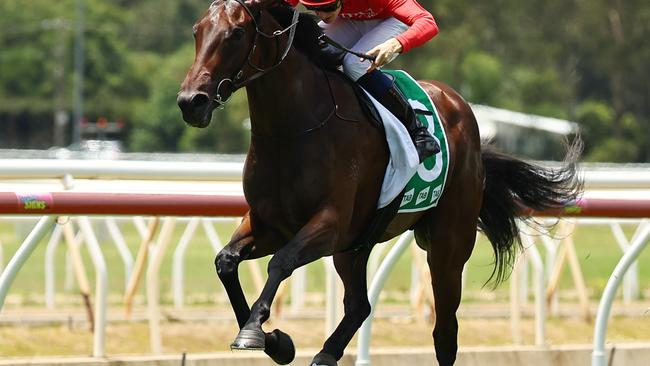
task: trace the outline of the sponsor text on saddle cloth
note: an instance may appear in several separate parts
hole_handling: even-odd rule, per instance
[[[399,88],[408,99],[411,105],[416,111],[417,116],[440,145],[441,151],[425,160],[422,164],[417,164],[417,154],[406,129],[397,119],[372,97],[370,97],[380,114],[384,124],[390,152],[390,157],[382,187],[378,208],[385,207],[404,190],[404,195],[398,212],[417,212],[436,206],[444,189],[448,172],[449,158],[449,149],[445,132],[441,124],[437,110],[429,97],[415,80],[403,70],[382,70],[392,77]],[[426,114],[417,113],[417,110],[430,111]]]

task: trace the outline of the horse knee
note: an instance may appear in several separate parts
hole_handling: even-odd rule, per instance
[[[366,300],[367,301],[363,301],[358,310],[359,317],[362,323],[370,314],[371,312],[371,307],[370,303]]]
[[[361,301],[357,302],[355,307],[350,311],[354,312],[361,323],[370,315],[371,311],[371,307],[369,301],[366,299],[363,300],[365,301]]]
[[[359,322],[359,327],[371,313],[371,307],[368,299],[364,296],[364,299],[353,299],[355,300],[344,299],[344,305],[345,313],[350,315],[355,322]],[[358,296],[360,296],[366,295],[364,294]]]
[[[267,271],[270,277],[272,273],[279,276],[280,280],[283,280],[291,276],[296,266],[291,263],[289,259],[281,258],[277,255],[272,257],[268,264]]]
[[[214,262],[218,276],[222,277],[230,275],[236,272],[240,261],[238,254],[230,252],[227,248],[223,248],[217,255]]]

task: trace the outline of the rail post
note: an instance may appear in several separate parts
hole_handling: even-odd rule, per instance
[[[613,302],[618,288],[622,281],[627,270],[638,257],[650,240],[650,225],[647,225],[632,242],[629,249],[623,256],[616,266],[608,281],[604,291],[598,308],[595,326],[592,357],[592,366],[606,366],[607,364],[605,349],[605,339],[607,328],[607,323],[609,319],[611,308]]]
[[[34,228],[26,238],[0,275],[0,310],[3,308],[4,302],[9,289],[20,269],[36,247],[40,240],[44,237],[46,233],[50,232],[56,223],[56,216],[43,216],[37,223]]]
[[[91,259],[95,268],[96,279],[95,300],[95,317],[93,335],[93,357],[105,357],[106,318],[107,312],[108,283],[108,276],[106,263],[98,241],[94,233],[92,226],[88,217],[78,217],[79,228],[83,232]]]

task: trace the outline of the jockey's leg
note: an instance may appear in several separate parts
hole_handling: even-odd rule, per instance
[[[348,48],[352,48],[364,34],[364,29],[357,24],[357,22],[339,18],[331,23],[319,22],[319,25],[322,29],[324,34],[328,37],[344,47]],[[338,66],[343,64],[343,60],[346,55],[346,51],[337,48],[329,44],[321,44],[321,52],[322,56],[325,60],[325,64],[330,64]]]
[[[391,38],[395,37],[408,29],[407,25],[394,18],[387,19],[365,20],[348,20],[351,26],[347,26],[356,30],[356,35],[361,34],[361,36],[357,37],[352,45],[345,45],[353,50],[361,53],[365,53],[375,47]],[[343,67],[344,72],[351,78],[356,81],[365,74],[371,62],[367,60],[362,60],[357,56],[349,54],[344,58]],[[337,38],[330,37],[335,40]]]
[[[330,23],[319,22],[319,26],[328,37],[347,48],[353,48],[356,43],[362,38],[367,30],[363,23],[357,21],[341,18],[337,18],[334,22]],[[374,21],[369,21],[374,23]]]
[[[367,73],[356,81],[403,123],[407,130],[416,148],[420,162],[440,151],[440,146],[428,131],[427,127],[417,118],[413,109],[405,97],[390,78],[377,69]]]
[[[411,106],[390,78],[377,69],[367,74],[366,70],[370,64],[367,60],[362,60],[357,56],[348,53],[343,60],[343,69],[345,73],[358,83],[402,122],[412,138],[421,162],[426,158],[440,151],[438,143],[429,133],[427,129],[416,116]],[[325,28],[325,33],[333,39],[347,47],[351,48],[356,51],[365,53],[376,46],[404,32],[409,26],[394,18],[366,21],[338,20]],[[349,43],[356,39],[356,41],[351,47]],[[356,38],[361,34],[361,38]]]

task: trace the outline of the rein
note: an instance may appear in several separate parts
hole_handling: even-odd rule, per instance
[[[364,53],[357,52],[346,47],[338,43],[326,35],[324,33],[318,37],[319,42],[325,43],[330,45],[344,52],[349,53],[358,57],[362,59],[368,60],[373,62],[376,61],[376,57],[368,55]]]
[[[299,13],[294,7],[291,23],[284,29],[274,31],[272,34],[268,34],[261,30],[255,16],[243,0],[235,0],[248,14],[251,18],[255,27],[255,34],[252,45],[249,51],[246,59],[233,78],[225,78],[220,81],[217,86],[214,101],[218,104],[218,108],[224,108],[226,103],[228,102],[236,90],[279,66],[284,60],[288,54],[293,43],[298,22]],[[280,57],[273,65],[268,68],[264,69],[255,65],[252,61],[252,57],[257,47],[257,42],[260,36],[269,39],[275,39],[289,31],[288,39],[286,46]],[[224,101],[219,91],[224,83],[229,83],[233,86],[230,94]],[[257,72],[246,79],[243,79],[244,73],[244,69],[247,65]]]

